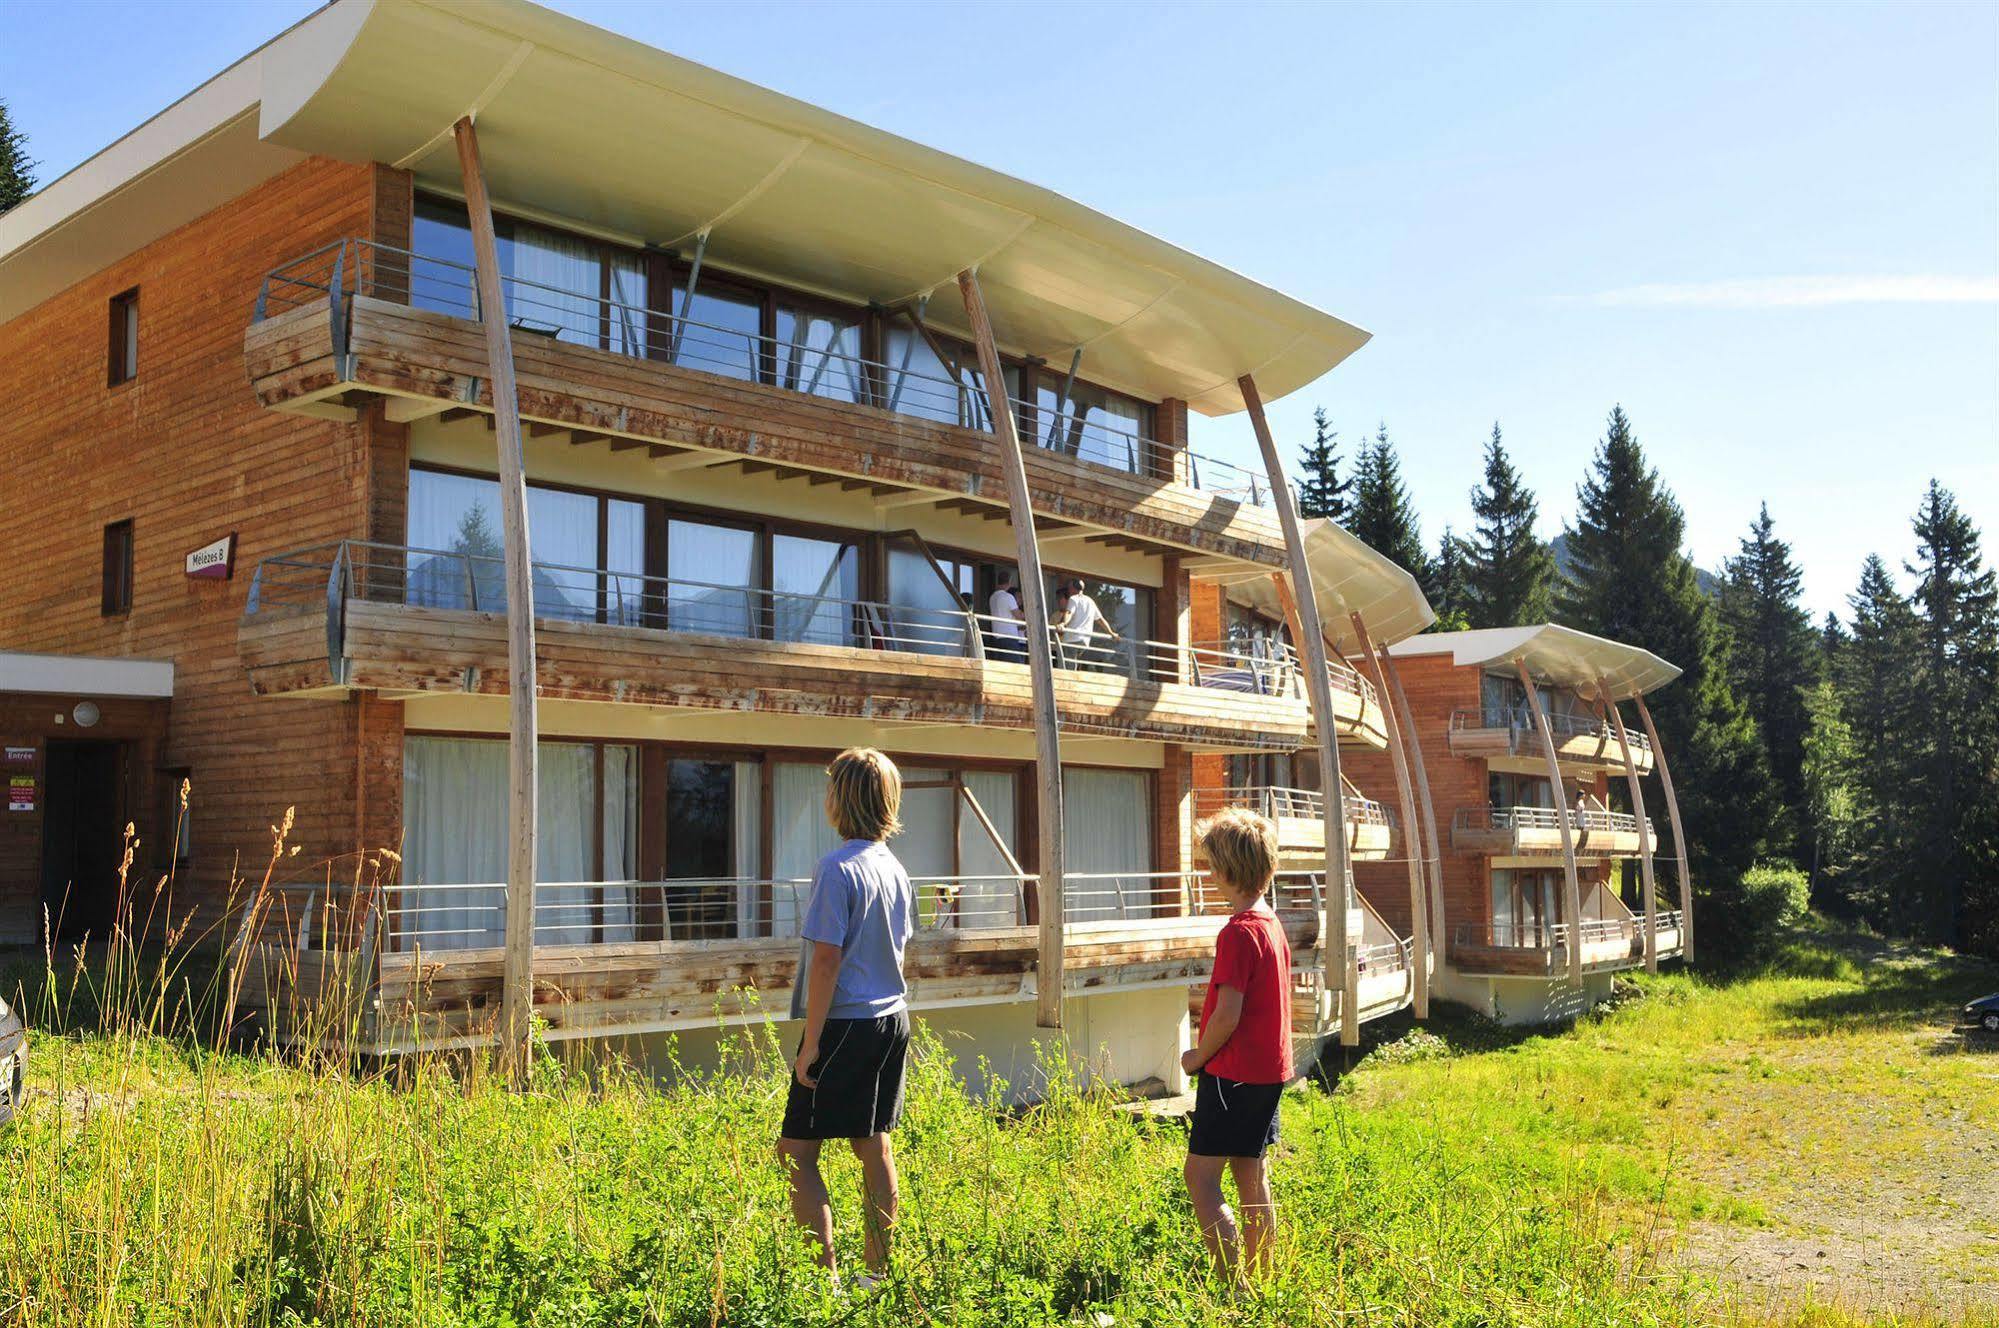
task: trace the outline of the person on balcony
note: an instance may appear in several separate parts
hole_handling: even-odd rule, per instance
[[[909,875],[884,841],[900,831],[900,772],[886,755],[869,747],[844,751],[829,765],[825,813],[844,841],[819,861],[801,926],[799,980],[794,983],[792,1017],[805,1019],[777,1148],[789,1181],[793,1217],[816,1241],[818,1262],[837,1277],[831,1201],[818,1165],[823,1141],[845,1138],[861,1163],[864,1187],[864,1257],[869,1273],[855,1281],[866,1287],[886,1269],[898,1205],[898,1182],[889,1139],[902,1111],[904,1067],[911,1033],[902,956],[914,929],[914,897]]]
[[[989,611],[992,624],[992,638],[988,645],[989,654],[995,657],[1023,663],[1028,658],[1024,630],[1025,619],[1016,590],[1016,575],[1011,569],[998,572],[996,587],[989,598]]]
[[[1087,594],[1080,579],[1063,581],[1058,589],[1055,616],[1067,667],[1109,667],[1112,661],[1109,648],[1095,646],[1095,637],[1101,633],[1116,643],[1122,639],[1111,627],[1094,598]]]
[[[1216,956],[1201,1015],[1198,1046],[1182,1055],[1183,1070],[1200,1075],[1184,1174],[1199,1224],[1219,1277],[1234,1280],[1245,1261],[1252,1272],[1269,1270],[1276,1217],[1265,1153],[1279,1135],[1279,1104],[1284,1086],[1292,1077],[1290,983],[1291,955],[1288,940],[1266,894],[1274,877],[1278,852],[1277,830],[1271,820],[1240,807],[1226,809],[1196,827],[1197,839],[1232,910],[1216,941]],[[1244,1217],[1240,1231],[1224,1196],[1221,1178],[1225,1168],[1233,1174]]]

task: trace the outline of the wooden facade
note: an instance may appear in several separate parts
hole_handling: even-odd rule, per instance
[[[640,236],[638,214],[561,216],[610,203],[577,195],[518,138],[479,146],[466,107],[446,121],[463,173],[442,172],[426,154],[370,163],[340,121],[354,99],[322,88],[282,126],[234,112],[208,151],[241,169],[138,158],[156,145],[130,135],[82,178],[174,174],[183,222],[149,231],[129,189],[88,230],[65,195],[23,204],[51,224],[0,247],[0,383],[11,404],[0,447],[20,501],[0,512],[0,641],[10,650],[170,662],[172,697],[144,705],[0,688],[0,735],[25,779],[48,781],[58,717],[89,702],[125,757],[102,802],[147,848],[129,865],[151,891],[171,881],[173,927],[221,948],[269,1033],[396,1051],[523,1034],[527,999],[558,1038],[657,1032],[749,1018],[790,993],[797,946],[773,900],[781,819],[808,801],[781,780],[851,743],[878,745],[950,789],[954,837],[964,799],[1013,891],[982,921],[959,912],[965,880],[923,879],[955,902],[927,918],[910,954],[918,1008],[1033,1001],[1052,1023],[1065,995],[1151,990],[1173,1001],[1205,972],[1215,929],[1190,843],[1203,775],[1218,761],[1319,750],[1333,796],[1280,820],[1286,868],[1304,875],[1390,853],[1390,818],[1363,800],[1342,811],[1339,754],[1380,749],[1388,731],[1380,693],[1312,635],[1287,656],[1236,655],[1203,615],[1200,577],[1311,582],[1256,387],[1308,383],[1366,340],[1356,328],[1064,202],[964,164],[922,239],[953,244],[1007,211],[1016,260],[1072,265],[1070,299],[1046,302],[986,243],[956,264],[979,368],[924,321],[929,287],[875,291],[853,248],[887,241],[800,229],[797,254],[707,246],[711,229]],[[905,535],[938,574],[924,609],[965,619],[963,646],[690,629],[667,612],[543,614],[534,501],[558,492],[641,513],[634,576],[661,587],[674,524],[756,531],[761,571],[715,570],[726,593],[774,595],[776,541],[866,540],[868,585],[813,595],[858,618],[896,599],[888,568]],[[1314,1032],[1341,1031],[1408,998],[1410,955],[1383,918],[1312,881],[1281,900]],[[418,475],[505,487],[496,547],[515,612],[355,580],[352,549],[407,572],[423,513]],[[444,743],[491,753],[511,731],[504,869],[418,879],[422,844],[475,832],[413,811],[441,780],[417,756]],[[707,879],[673,858],[670,781],[723,769],[756,786],[729,808],[718,882],[736,890],[735,935],[668,934],[666,887]],[[576,291],[506,268],[499,240],[545,222],[544,232],[636,265],[643,336],[616,342],[610,259]],[[537,735],[588,753],[591,795],[566,808],[571,873],[523,888],[536,862]],[[0,942],[39,940],[46,819],[25,805],[0,824]],[[1148,633],[1110,666],[1036,606],[1054,578],[1111,586]],[[745,373],[682,361],[700,281],[763,294]],[[1189,409],[1255,408],[1266,468],[1201,459],[1189,449]],[[651,916],[540,945],[550,887],[599,909],[618,892],[657,891]],[[292,28],[256,58],[387,34],[408,15],[358,6]],[[476,262],[417,252],[442,195],[463,190]],[[964,409],[950,419],[897,408],[913,353],[931,358]],[[854,387],[844,400],[774,371],[779,353],[844,363]],[[1064,824],[1067,780],[1124,797],[1119,824]],[[1024,637],[999,623],[994,577],[1026,573]],[[240,91],[226,75],[174,109],[172,129]],[[223,575],[197,574],[186,556],[221,539],[234,556]],[[611,534],[600,524],[580,574],[612,576]],[[751,96],[711,132],[743,136],[767,103]],[[438,889],[499,891],[498,906],[428,902]],[[902,165],[872,201],[941,178]],[[383,74],[381,61],[326,59],[330,79]],[[424,288],[428,263],[450,266],[451,309]],[[540,50],[590,40],[547,15]],[[998,825],[971,791],[979,777],[1010,806]],[[1047,337],[1075,347],[1066,375],[1047,367]],[[811,311],[777,342],[779,298]],[[873,141],[868,170],[918,159]],[[832,194],[856,180],[799,172]],[[106,316],[138,331],[107,347]],[[608,763],[629,765],[614,807]],[[331,139],[308,141],[329,106]]]

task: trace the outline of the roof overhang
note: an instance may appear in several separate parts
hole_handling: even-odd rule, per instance
[[[660,247],[688,247],[706,233],[708,261],[839,298],[895,306],[938,291],[925,316],[946,331],[965,333],[955,274],[974,267],[1004,348],[1063,364],[1080,347],[1085,378],[1149,399],[1178,398],[1210,416],[1242,408],[1237,378],[1252,372],[1267,399],[1310,384],[1366,342],[1365,331],[1055,193],[519,0],[337,0],[18,209],[0,224],[0,318],[9,317],[82,276],[73,262],[57,273],[23,254],[110,199],[129,194],[115,219],[136,226],[124,249],[182,223],[197,193],[213,207],[305,154],[406,166],[426,185],[456,190],[460,178],[451,125],[473,113],[493,197]],[[147,222],[135,182],[164,171],[175,177],[162,223]],[[220,137],[209,160],[184,162],[173,154]],[[238,124],[249,107],[257,108],[254,133]],[[87,231],[91,253],[110,237]],[[148,134],[171,117],[173,134]]]
[[[1373,643],[1380,648],[1421,632],[1435,621],[1436,615],[1413,576],[1331,520],[1317,519],[1303,523],[1302,532],[1316,600],[1327,637],[1342,654],[1353,658],[1361,653],[1360,640],[1350,618],[1358,612]],[[1228,598],[1277,619],[1283,615],[1270,568],[1245,568],[1238,578],[1222,575]]]
[[[0,694],[38,694],[138,699],[170,699],[173,693],[174,663],[133,658],[38,654],[0,651]]]
[[[1521,661],[1537,681],[1574,690],[1581,694],[1623,700],[1652,691],[1675,680],[1683,670],[1646,650],[1555,624],[1484,629],[1421,635],[1404,640],[1391,649],[1399,656],[1450,653],[1457,667],[1510,668]]]

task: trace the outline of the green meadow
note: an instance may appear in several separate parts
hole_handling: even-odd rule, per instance
[[[967,1097],[946,1075],[934,1043],[917,1059],[899,1149],[905,1195],[893,1277],[873,1292],[841,1294],[812,1267],[792,1230],[771,1149],[786,1072],[772,1027],[743,1035],[731,1074],[658,1084],[617,1062],[545,1055],[524,1094],[465,1059],[355,1068],[217,1048],[199,1031],[202,982],[168,965],[141,982],[38,959],[13,973],[35,1026],[28,1100],[0,1141],[0,1322],[30,1324],[999,1324],[1576,1325],[1778,1322],[1802,1324],[1999,1322],[1999,1050],[1950,1031],[1949,1015],[1967,996],[1999,985],[1990,966],[1813,926],[1763,971],[1721,983],[1672,972],[1620,985],[1618,1001],[1572,1028],[1528,1035],[1445,1014],[1422,1027],[1391,1020],[1350,1068],[1289,1094],[1274,1175],[1285,1233],[1274,1277],[1242,1291],[1209,1280],[1179,1178],[1185,1135],[1179,1122],[1138,1116],[1056,1074],[1041,1104],[1018,1112]],[[842,1156],[829,1173],[848,1240],[857,1237],[858,1170]]]

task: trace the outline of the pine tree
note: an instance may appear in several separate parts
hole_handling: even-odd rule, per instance
[[[1383,422],[1375,438],[1362,445],[1354,478],[1348,525],[1352,534],[1408,571],[1428,588],[1431,582],[1431,569],[1420,534],[1418,517],[1401,474],[1397,455]]]
[[[1469,616],[1469,551],[1464,541],[1456,537],[1451,527],[1447,526],[1440,541],[1438,554],[1432,565],[1433,590],[1428,594],[1438,619],[1431,630],[1442,631],[1462,630],[1473,625]]]
[[[1577,628],[1646,648],[1683,669],[1680,679],[1649,700],[1673,771],[1687,830],[1697,912],[1705,912],[1703,955],[1725,964],[1755,939],[1730,930],[1730,914],[1740,897],[1740,877],[1766,847],[1771,826],[1772,796],[1754,725],[1730,686],[1722,660],[1725,632],[1697,585],[1694,568],[1681,550],[1685,519],[1676,501],[1650,467],[1620,407],[1614,410],[1590,472],[1578,490],[1578,520],[1566,533],[1572,566],[1555,589],[1558,618]]]
[[[1549,546],[1534,533],[1539,508],[1534,494],[1526,487],[1504,451],[1500,427],[1496,422],[1485,452],[1484,486],[1472,490],[1471,503],[1477,520],[1472,539],[1466,542],[1467,617],[1472,627],[1502,627],[1547,622],[1551,613],[1550,587],[1555,565]]]
[[[1339,523],[1344,521],[1347,509],[1346,495],[1353,480],[1339,478],[1338,433],[1330,427],[1328,416],[1322,407],[1314,410],[1314,439],[1302,450],[1297,499],[1300,515],[1307,518],[1327,518]]]
[[[1864,562],[1858,587],[1848,601],[1852,615],[1850,632],[1838,652],[1833,677],[1843,716],[1852,736],[1854,805],[1849,895],[1870,921],[1885,930],[1906,933],[1914,923],[1911,902],[1917,897],[1916,865],[1905,850],[1915,803],[1912,785],[1920,755],[1916,749],[1919,726],[1911,682],[1919,650],[1914,616],[1880,556],[1871,554]]]
[[[1772,846],[1803,862],[1812,841],[1807,828],[1803,774],[1804,746],[1809,725],[1804,692],[1814,683],[1819,654],[1810,621],[1801,604],[1801,575],[1792,559],[1789,544],[1777,538],[1766,503],[1740,545],[1739,555],[1726,561],[1716,607],[1729,632],[1728,670],[1732,684],[1756,723],[1781,804],[1777,842]]]
[[[1913,851],[1928,862],[1924,935],[1943,943],[1959,944],[1963,931],[1966,886],[1982,897],[1993,882],[1970,880],[1976,847],[1966,841],[1981,832],[1970,814],[1999,796],[1999,783],[1993,780],[1992,740],[1999,735],[1999,591],[1993,571],[1983,566],[1979,531],[1948,490],[1932,479],[1914,522],[1919,556],[1905,569],[1917,579],[1914,595],[1917,659],[1911,685],[1921,720],[1915,743],[1920,800]]]
[[[0,215],[5,213],[33,193],[35,185],[34,168],[38,163],[27,156],[27,137],[13,125],[8,107],[4,100],[0,100]]]

